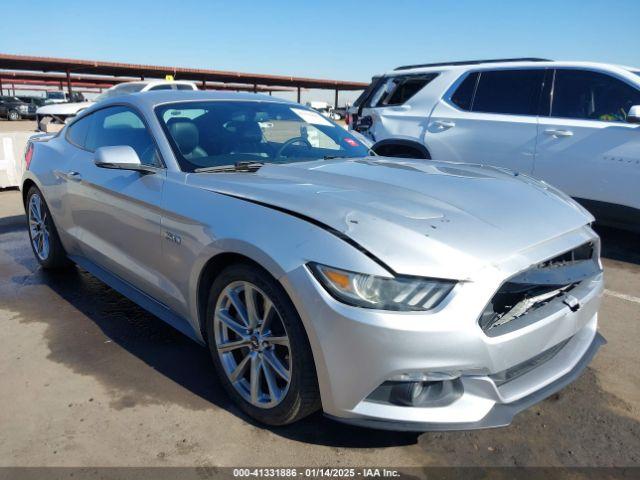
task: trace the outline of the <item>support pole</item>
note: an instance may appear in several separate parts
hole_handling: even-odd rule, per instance
[[[257,88],[257,84],[254,84],[253,87],[253,93],[257,93],[258,89]]]
[[[338,93],[339,91],[336,87],[335,91],[335,95],[334,108],[338,108]]]
[[[207,81],[203,80],[202,79],[201,86],[203,90],[207,90],[206,83],[206,82]]]
[[[0,79],[0,95],[3,95],[3,90],[2,79]]]
[[[68,89],[69,101],[73,101],[71,100],[72,94],[72,87],[71,82],[70,71],[68,68],[66,71],[67,89]]]
[[[297,102],[300,103],[301,99],[301,87],[298,86],[297,89]]]

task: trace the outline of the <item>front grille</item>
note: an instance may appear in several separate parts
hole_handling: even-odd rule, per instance
[[[503,334],[514,329],[514,321],[519,320],[517,328],[520,328],[528,323],[522,321],[523,317],[552,302],[562,299],[570,308],[574,308],[574,303],[568,300],[568,293],[583,281],[595,275],[601,271],[595,255],[595,249],[593,243],[586,243],[576,248],[538,264],[513,277],[503,284],[490,301],[481,315],[479,321],[479,325],[488,336],[495,336]]]
[[[498,387],[527,373],[546,362],[550,360],[572,339],[570,338],[558,344],[535,356],[510,368],[492,375],[490,377]]]

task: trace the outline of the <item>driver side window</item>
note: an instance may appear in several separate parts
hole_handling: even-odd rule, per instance
[[[162,167],[159,155],[152,137],[139,115],[129,107],[121,106],[114,106],[97,111],[91,115],[92,123],[86,138],[86,149],[93,151],[101,147],[127,145],[133,148],[139,156],[141,163],[151,166]]]

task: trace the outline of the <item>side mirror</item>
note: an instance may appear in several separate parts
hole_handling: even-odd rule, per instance
[[[142,164],[137,154],[133,148],[129,146],[110,146],[98,148],[95,152],[95,165],[101,168],[119,169],[135,171],[147,173],[155,173],[156,170],[152,167]]]
[[[631,107],[628,113],[627,118],[627,122],[629,123],[633,123],[637,124],[640,123],[640,105],[636,105]]]

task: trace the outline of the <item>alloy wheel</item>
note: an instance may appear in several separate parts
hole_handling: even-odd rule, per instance
[[[249,403],[260,408],[272,408],[279,404],[287,394],[291,381],[291,367],[292,363],[289,337],[282,319],[281,315],[271,299],[260,289],[252,283],[244,281],[235,281],[226,286],[217,300],[214,317],[214,331],[216,347],[222,366],[228,379],[238,393]]]
[[[28,207],[28,221],[31,240],[34,250],[39,259],[45,261],[49,257],[50,249],[50,233],[47,224],[47,214],[40,195],[36,193],[30,197]]]

